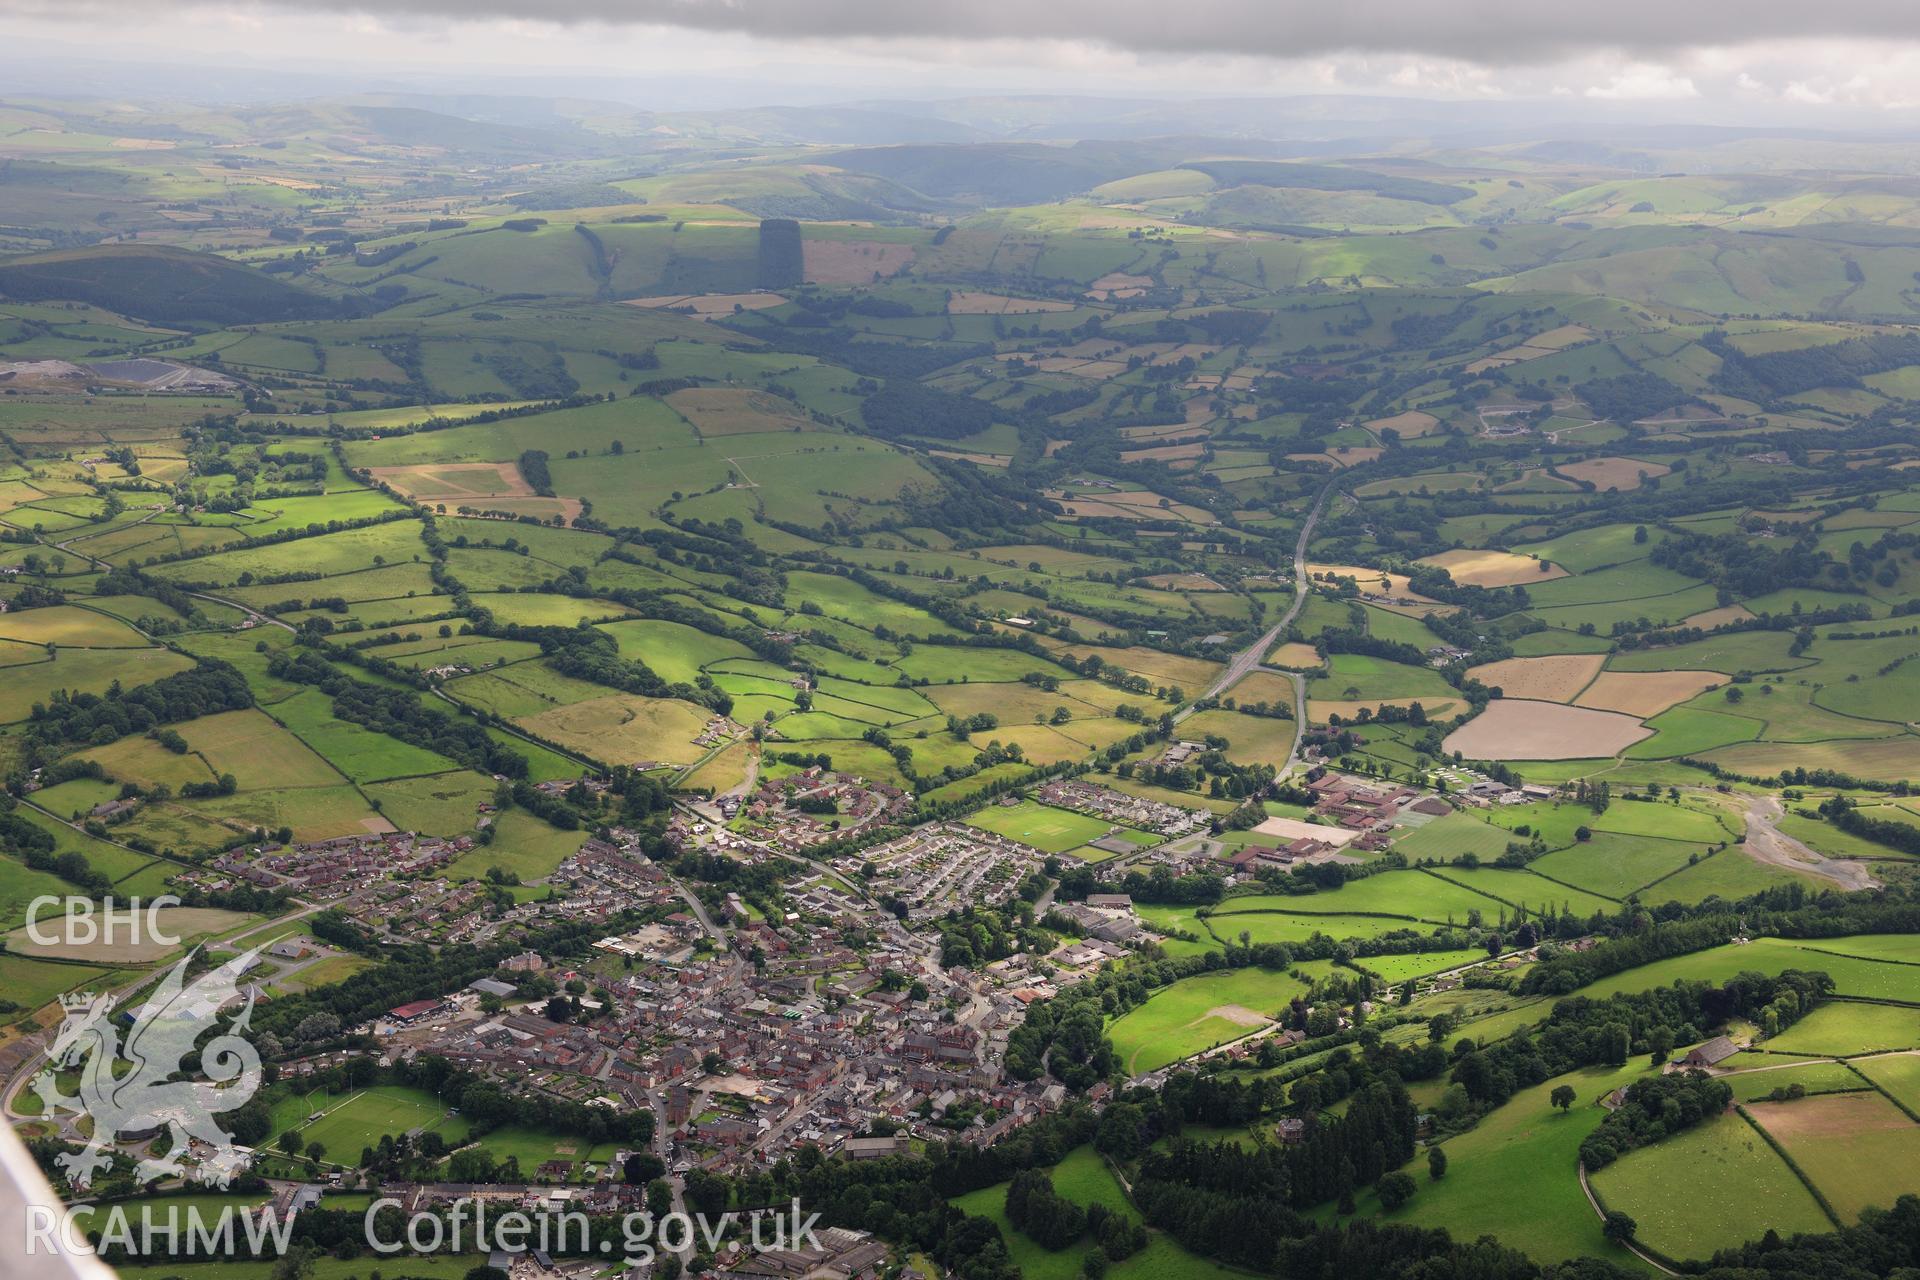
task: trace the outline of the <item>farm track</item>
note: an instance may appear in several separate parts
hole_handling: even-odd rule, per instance
[[[1234,656],[1220,676],[1201,693],[1199,700],[1214,699],[1262,665],[1264,659],[1302,610],[1307,596],[1306,553],[1315,527],[1336,487],[1336,481],[1329,481],[1316,498],[1297,539],[1293,560],[1294,597],[1286,612],[1250,646]],[[1293,674],[1295,730],[1288,754],[1276,771],[1282,777],[1293,767],[1306,726],[1305,686],[1303,677]],[[1191,702],[1174,715],[1176,725],[1193,712]]]

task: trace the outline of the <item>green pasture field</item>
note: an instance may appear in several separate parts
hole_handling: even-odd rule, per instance
[[[203,800],[174,802],[172,810],[205,824],[218,823],[228,839],[234,832],[234,827],[226,824],[239,824],[242,829],[256,826],[271,830],[283,825],[291,827],[297,840],[314,840],[384,828],[356,788],[344,782],[337,786],[281,788],[239,792],[232,796]]]
[[[1471,870],[1455,867],[1434,868],[1429,873],[1505,904],[1523,906],[1531,913],[1537,914],[1549,910],[1569,909],[1577,916],[1586,917],[1596,913],[1606,914],[1619,910],[1619,904],[1613,900],[1551,881],[1529,870],[1484,866]]]
[[[1912,1111],[1920,1111],[1920,1056],[1912,1053],[1897,1053],[1852,1059],[1850,1065],[1870,1082]]]
[[[104,990],[118,979],[114,969],[64,961],[47,961],[22,956],[0,954],[0,993],[20,1007],[13,1013],[0,1015],[0,1022],[9,1023],[28,1017],[63,993],[81,990]]]
[[[1824,742],[1837,739],[1890,737],[1902,731],[1901,726],[1885,721],[1840,714],[1818,704],[1815,699],[1826,692],[1826,688],[1796,682],[1763,684],[1745,691],[1749,694],[1738,707],[1736,714],[1764,718],[1765,728],[1760,737],[1771,742]],[[1726,690],[1707,696],[1725,704]]]
[[[247,632],[221,632],[199,633],[177,638],[180,648],[194,656],[215,658],[229,663],[241,671],[259,704],[269,705],[308,687],[277,679],[268,673],[267,668],[271,655],[291,646],[292,636],[281,628],[269,627]],[[260,645],[266,646],[266,652],[257,651]]]
[[[1236,911],[1275,910],[1290,914],[1334,914],[1381,913],[1435,922],[1465,924],[1469,911],[1477,911],[1490,922],[1507,909],[1496,900],[1416,870],[1385,872],[1347,883],[1338,888],[1305,895],[1267,895],[1231,898],[1219,905]]]
[[[333,575],[374,567],[376,555],[390,565],[425,558],[425,548],[420,540],[418,523],[400,520],[264,546],[221,552],[211,556],[155,566],[152,572],[170,581],[204,583],[226,587],[236,585],[243,574],[261,577],[299,571]],[[321,582],[286,583],[287,594],[316,595],[331,594]]]
[[[507,591],[542,585],[557,576],[554,566],[547,562],[507,551],[468,548],[448,550],[447,567],[457,581],[476,591]]]
[[[364,788],[367,797],[381,801],[381,813],[401,829],[449,836],[474,830],[478,804],[490,803],[497,785],[487,776],[464,770],[367,784]]]
[[[1643,543],[1635,543],[1635,526],[1630,524],[1610,524],[1584,529],[1544,541],[1514,546],[1513,551],[1551,561],[1577,575],[1589,574],[1607,567],[1645,559],[1664,538],[1658,529],[1648,528],[1649,539]]]
[[[1716,748],[1754,740],[1764,729],[1763,721],[1687,706],[1671,708],[1646,721],[1647,726],[1655,730],[1654,735],[1628,747],[1625,754],[1632,759],[1666,759],[1678,756],[1697,756]]]
[[[1909,856],[1894,848],[1842,830],[1822,819],[1788,811],[1776,824],[1782,832],[1829,856],[1900,860]],[[1872,809],[1872,816],[1895,822],[1910,822],[1913,815],[1907,810],[1896,810],[1881,806]]]
[[[1147,1001],[1110,1022],[1108,1030],[1123,1069],[1130,1075],[1145,1073],[1257,1030],[1305,988],[1284,972],[1252,968],[1219,971],[1180,980],[1152,994]]]
[[[1012,1226],[1005,1216],[1006,1183],[998,1183],[954,1198],[950,1203],[965,1213],[990,1219],[998,1228],[1012,1261],[1029,1280],[1078,1280],[1082,1275],[1081,1263],[1093,1244],[1090,1237],[1051,1252]],[[1113,1280],[1211,1280],[1243,1274],[1190,1253],[1164,1233],[1152,1231],[1145,1249],[1107,1268],[1105,1275]],[[1130,1217],[1137,1217],[1112,1176],[1089,1147],[1080,1147],[1063,1158],[1049,1173],[1057,1193],[1082,1206],[1098,1203]]]
[[[1575,632],[1551,628],[1522,635],[1512,642],[1514,655],[1524,657],[1563,654],[1606,653],[1613,648],[1612,641],[1600,636],[1584,636]]]
[[[360,782],[442,773],[458,768],[456,763],[438,754],[334,716],[330,697],[316,688],[274,704],[270,714],[349,779]]]
[[[417,670],[450,665],[466,665],[478,670],[514,663],[540,656],[539,645],[525,641],[496,640],[476,635],[440,638],[431,634],[434,627],[429,624],[421,629],[426,633],[421,639],[374,647],[373,652],[402,666]]]
[[[1556,849],[1574,844],[1576,829],[1583,825],[1596,832],[1691,840],[1707,843],[1729,840],[1733,835],[1715,809],[1703,801],[1691,800],[1680,803],[1632,801],[1615,798],[1604,813],[1596,814],[1589,808],[1568,802],[1538,802],[1523,805],[1499,806],[1489,812],[1489,820],[1510,828],[1528,825]]]
[[[1354,964],[1373,973],[1386,982],[1395,984],[1483,961],[1488,957],[1485,949],[1470,949],[1356,957]]]
[[[10,856],[0,857],[0,932],[9,931],[24,924],[28,907],[35,898],[46,896],[63,897],[71,892],[71,886],[50,872],[36,871]]]
[[[1777,1229],[1781,1236],[1829,1230],[1831,1225],[1808,1189],[1758,1132],[1737,1114],[1726,1113],[1620,1157],[1618,1161],[1591,1174],[1589,1180],[1608,1208],[1625,1212],[1640,1225],[1639,1239],[1672,1258],[1704,1258]],[[1674,1194],[1677,1186],[1686,1186],[1686,1194]]]
[[[362,1148],[377,1144],[383,1134],[397,1137],[412,1130],[432,1128],[447,1115],[447,1107],[426,1090],[404,1086],[378,1085],[347,1093],[329,1094],[322,1091],[281,1099],[272,1109],[274,1137],[292,1128],[300,1133],[304,1145],[319,1142],[326,1148],[326,1160],[350,1166],[358,1163]],[[324,1117],[308,1122],[309,1114],[325,1111]]]
[[[1877,677],[1877,670],[1865,673],[1849,672],[1836,664],[1834,671],[1835,681],[1824,685],[1812,698],[1817,706],[1844,716],[1865,720],[1904,724],[1920,718],[1920,698],[1911,687],[1912,680]],[[1837,656],[1853,657],[1846,648],[1834,644],[1825,647]],[[1920,640],[1908,639],[1905,643],[1920,653]],[[1827,663],[1823,658],[1822,671],[1827,670]]]
[[[483,878],[488,870],[497,866],[515,874],[525,883],[543,880],[563,861],[577,851],[587,836],[583,831],[563,831],[517,808],[495,815],[494,838],[491,844],[479,846],[447,866],[440,874],[452,880]]]
[[[1105,835],[1113,824],[1101,819],[1045,805],[1028,799],[1011,806],[992,804],[966,819],[968,824],[1029,845],[1048,853],[1061,853]]]
[[[146,647],[150,642],[135,628],[105,613],[73,605],[65,605],[10,612],[0,616],[0,638],[30,645],[57,645],[62,647],[124,649]],[[156,612],[165,612],[164,607],[155,602]]]
[[[1897,934],[1893,935],[1854,935],[1841,938],[1802,941],[1799,945],[1806,950],[1839,956],[1878,961],[1920,964],[1920,935]]]
[[[592,759],[611,764],[645,761],[691,764],[705,752],[692,742],[712,715],[706,708],[676,699],[614,693],[552,706],[541,712],[514,715],[517,726],[536,736]],[[849,723],[850,731],[844,736],[859,737],[867,726]]]
[[[177,790],[183,784],[212,782],[217,774],[198,753],[176,754],[166,750],[153,740],[143,736],[130,736],[105,746],[84,749],[76,755],[100,765],[112,779],[122,782],[134,782],[146,787],[162,784]]]
[[[1351,696],[1363,700],[1414,698],[1442,698],[1458,695],[1435,671],[1359,654],[1337,653],[1330,656],[1328,677],[1310,684],[1310,696],[1339,699],[1349,697],[1347,690],[1359,690]]]
[[[1510,831],[1493,825],[1464,812],[1455,812],[1416,828],[1409,829],[1394,842],[1394,849],[1411,859],[1429,858],[1450,859],[1470,852],[1486,861],[1500,856],[1515,838]]]
[[[736,641],[713,635],[679,623],[647,619],[638,619],[604,625],[600,628],[615,638],[622,657],[643,662],[668,682],[692,683],[704,668],[731,658],[752,658],[751,651]]]
[[[789,574],[786,599],[789,607],[797,612],[803,603],[810,602],[819,606],[827,616],[869,630],[878,625],[885,625],[897,633],[918,636],[950,636],[956,634],[947,624],[918,608],[871,592],[850,579],[824,574],[802,571]],[[1013,675],[1000,678],[1017,678],[1027,668],[1016,668]]]
[[[1828,769],[1857,776],[1892,781],[1920,776],[1920,737],[1910,732],[1879,739],[1780,744],[1758,742],[1717,749],[1705,758],[1739,773],[1764,777],[1799,768],[1811,770]]]
[[[1693,842],[1597,831],[1591,839],[1545,855],[1529,864],[1529,869],[1608,898],[1623,899],[1638,890],[1648,889],[1652,898],[1659,899],[1659,887],[1653,883],[1687,866],[1689,858],[1705,854],[1705,846]]]
[[[1775,974],[1788,969],[1826,972],[1834,981],[1837,994],[1873,999],[1912,999],[1913,973],[1910,966],[1846,957],[1811,949],[1815,945],[1762,936],[1744,945],[1729,944],[1631,969],[1581,988],[1579,994],[1598,998],[1670,984],[1677,978],[1723,982],[1745,969]],[[1848,939],[1823,939],[1816,945],[1830,947]]]
[[[573,565],[591,566],[615,543],[608,535],[586,530],[473,518],[447,517],[437,519],[438,531],[451,548],[476,547],[506,548],[509,543],[527,550],[527,556],[562,568]],[[629,551],[638,555],[645,550],[640,546],[630,546]]]
[[[292,601],[337,597],[366,608],[351,610],[347,616],[370,622],[374,618],[400,618],[452,610],[452,600],[433,583],[428,565],[412,561],[343,571],[315,581],[225,588],[222,594],[236,602],[256,608],[293,614],[301,611],[282,607]],[[337,624],[345,620],[339,614],[327,614]]]
[[[474,604],[487,609],[498,623],[505,625],[538,626],[574,626],[583,618],[595,622],[617,620],[629,614],[630,610],[612,601],[576,598],[560,595],[524,593],[476,593],[472,597]]]
[[[1254,944],[1300,942],[1319,933],[1336,939],[1370,938],[1398,930],[1412,929],[1424,933],[1433,927],[1410,917],[1388,915],[1294,914],[1281,910],[1232,911],[1225,909],[1245,899],[1228,899],[1213,914],[1195,919],[1187,928],[1206,939],[1210,932],[1223,940],[1237,941],[1241,932],[1247,932]],[[1209,950],[1220,943],[1209,942]]]
[[[1049,676],[1064,681],[1074,680],[1074,674],[1052,662],[1020,650],[932,645],[918,645],[912,653],[892,660],[891,666],[914,680],[927,680],[930,684],[1016,682],[1029,673]]]
[[[462,703],[469,703],[508,717],[533,715],[548,709],[606,697],[610,691],[607,687],[565,675],[538,660],[530,660],[470,675],[454,677],[445,683],[445,691]]]
[[[233,774],[245,790],[287,787],[334,786],[341,781],[340,771],[272,716],[256,708],[204,717],[178,726],[190,749],[213,774]],[[327,707],[326,696],[315,690],[293,705],[296,716],[309,711],[315,703]],[[275,708],[277,712],[288,708],[284,702]]]
[[[117,681],[128,688],[154,681],[192,667],[192,661],[164,648],[134,649],[59,649],[53,660],[5,667],[5,679],[0,681],[0,724],[27,719],[34,704],[47,702],[56,691],[102,693]]]
[[[1740,1053],[1723,1064],[1732,1071],[1723,1078],[1734,1091],[1735,1102],[1746,1102],[1766,1099],[1775,1089],[1800,1084],[1808,1093],[1845,1092],[1871,1087],[1844,1063],[1823,1061],[1792,1063],[1763,1052]]]
[[[1692,615],[1716,607],[1716,592],[1705,583],[1662,594],[1588,603],[1575,603],[1550,607],[1537,604],[1529,611],[1552,627],[1573,630],[1590,623],[1603,633],[1617,623],[1634,622],[1644,619],[1657,625],[1673,625]],[[1541,585],[1541,589],[1563,583],[1585,582],[1584,577],[1552,580]]]
[[[1635,1265],[1625,1250],[1604,1240],[1599,1219],[1583,1196],[1575,1172],[1579,1146],[1604,1117],[1598,1100],[1647,1071],[1643,1061],[1622,1068],[1588,1067],[1521,1090],[1473,1128],[1442,1143],[1449,1160],[1446,1177],[1434,1183],[1417,1163],[1412,1169],[1419,1188],[1407,1205],[1383,1217],[1388,1221],[1445,1229],[1461,1240],[1496,1233],[1503,1244],[1521,1250],[1540,1263],[1552,1263],[1583,1255],[1602,1258],[1630,1268]],[[1549,1104],[1549,1093],[1563,1084],[1576,1088],[1579,1101],[1565,1114]],[[1355,1195],[1361,1214],[1380,1213],[1377,1198],[1370,1189]]]
[[[1799,882],[1815,890],[1827,883],[1788,869],[1760,863],[1736,846],[1707,857],[1654,886],[1646,896],[1651,901],[1670,901],[1696,903],[1714,895],[1735,902],[1777,885]]]
[[[553,1160],[567,1160],[573,1164],[575,1180],[582,1179],[587,1162],[605,1167],[621,1146],[613,1142],[591,1143],[583,1138],[554,1134],[521,1126],[514,1125],[497,1128],[476,1139],[473,1145],[487,1152],[498,1162],[517,1157],[524,1179],[531,1181],[540,1165]]]
[[[24,820],[53,836],[55,853],[77,852],[83,855],[91,865],[117,882],[135,874],[152,865],[152,861],[147,855],[106,841],[52,818],[32,808],[24,806],[16,811]],[[128,891],[121,888],[120,893],[124,895]]]
[[[1878,1051],[1920,1049],[1920,1007],[1844,1001],[1826,1001],[1761,1046],[1771,1052],[1843,1057]],[[1920,995],[1920,981],[1915,981],[1913,990]]]
[[[1791,632],[1753,631],[1724,634],[1682,644],[1620,652],[1609,660],[1607,669],[1625,671],[1707,670],[1726,673],[1790,671],[1813,665],[1814,658],[1790,656],[1787,651],[1794,639]]]

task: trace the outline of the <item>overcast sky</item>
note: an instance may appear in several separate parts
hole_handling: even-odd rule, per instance
[[[1673,118],[1822,124],[1907,123],[1920,112],[1920,3],[1915,0],[1611,0],[1598,4],[1527,0],[689,0],[243,0],[191,4],[178,0],[0,0],[0,46],[177,63],[234,62],[253,68],[350,66],[373,72],[431,68],[464,76],[491,68],[753,76],[844,89],[846,97],[953,87],[1002,92],[1133,92],[1200,96],[1254,93],[1370,93],[1482,99],[1553,97],[1567,104],[1657,104]]]

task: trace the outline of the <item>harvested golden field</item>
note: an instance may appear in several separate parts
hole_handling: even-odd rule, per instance
[[[1445,721],[1462,713],[1468,707],[1464,699],[1442,698],[1386,698],[1371,700],[1331,700],[1313,699],[1308,702],[1309,721],[1318,724],[1331,723],[1331,717],[1337,715],[1344,723],[1354,720],[1364,708],[1376,713],[1382,707],[1409,707],[1418,701],[1430,720]]]
[[[1102,300],[1137,297],[1153,286],[1152,277],[1116,272],[1111,272],[1093,281],[1087,292],[1087,296]]]
[[[1240,703],[1279,703],[1292,706],[1294,694],[1294,683],[1291,678],[1257,670],[1250,673],[1228,689],[1224,696],[1233,698]]]
[[[1566,570],[1557,564],[1506,551],[1458,549],[1423,558],[1421,562],[1446,569],[1457,584],[1492,588],[1531,584],[1569,576]]]
[[[1159,684],[1177,685],[1191,693],[1196,693],[1221,672],[1221,664],[1141,647],[1117,648],[1081,644],[1064,647],[1061,651],[1083,661],[1090,654],[1097,654],[1105,663],[1133,672]]]
[[[833,285],[864,285],[894,275],[906,267],[915,257],[915,249],[911,245],[869,240],[843,240],[807,239],[803,242],[803,275],[806,282]]]
[[[1310,670],[1322,665],[1323,660],[1313,645],[1300,642],[1283,642],[1266,656],[1267,665],[1293,670]]]
[[[1698,613],[1682,620],[1679,626],[1709,629],[1732,622],[1746,620],[1756,616],[1743,605],[1733,604]]]
[[[1215,524],[1218,519],[1211,511],[1172,501],[1153,491],[1134,491],[1124,492],[1098,491],[1082,496],[1069,496],[1069,490],[1049,490],[1047,496],[1059,502],[1069,517],[1092,516],[1136,520],[1173,518],[1197,524]]]
[[[1393,416],[1372,420],[1363,425],[1377,436],[1383,430],[1391,429],[1402,439],[1415,438],[1437,431],[1441,425],[1440,420],[1432,414],[1423,411],[1409,410]]]
[[[1654,716],[1707,690],[1726,683],[1727,677],[1717,672],[1679,670],[1658,672],[1602,672],[1575,701],[1575,705],[1625,713],[1643,718]]]
[[[814,428],[812,421],[791,401],[760,391],[745,388],[697,387],[674,392],[666,397],[667,403],[691,423],[703,437]]]
[[[1315,563],[1309,563],[1306,567],[1309,578],[1314,581],[1327,582],[1340,578],[1352,578],[1363,593],[1387,594],[1421,603],[1436,603],[1412,590],[1407,575],[1367,566]]]
[[[1011,455],[958,452],[934,449],[928,451],[930,455],[940,457],[969,462],[976,465],[1003,468],[1009,467],[1011,460]]]
[[[1217,592],[1226,590],[1223,586],[1205,574],[1191,572],[1152,575],[1142,580],[1149,586],[1160,590]]]
[[[143,911],[138,942],[130,940],[132,922],[124,910],[114,913],[114,942],[70,942],[62,940],[43,945],[31,939],[24,926],[6,935],[6,950],[11,954],[109,964],[150,962],[171,954],[187,941],[232,929],[250,918],[244,913],[213,908],[163,907],[153,922],[160,933],[181,939],[181,943],[162,943],[148,934]],[[67,924],[66,917],[50,916],[40,921],[36,930],[44,937],[65,938]]]
[[[642,761],[687,764],[699,759],[706,751],[692,742],[709,718],[704,710],[682,701],[623,694],[556,707],[516,722],[535,734],[607,764],[634,764]]]
[[[1512,658],[1471,668],[1469,674],[1487,686],[1502,689],[1504,697],[1551,702],[1570,702],[1601,673],[1606,658],[1605,654],[1566,654],[1538,657]]]
[[[1442,746],[1449,753],[1457,751],[1471,759],[1506,761],[1598,758],[1614,755],[1653,733],[1632,716],[1547,702],[1501,699],[1491,702],[1481,714],[1447,736]]]
[[[1074,304],[1060,300],[1023,298],[980,291],[955,291],[949,297],[947,308],[949,314],[1013,315],[1068,311],[1073,309]]]
[[[1336,446],[1333,450],[1322,453],[1291,453],[1285,456],[1292,460],[1310,462],[1325,462],[1342,469],[1371,462],[1378,459],[1384,452],[1384,448],[1369,446]]]
[[[463,507],[475,510],[532,514],[544,519],[560,513],[569,523],[583,510],[579,498],[538,497],[513,462],[474,462],[470,463],[439,463],[376,467],[368,469],[376,479],[412,501],[457,510]]]
[[[1467,373],[1476,373],[1553,355],[1566,348],[1594,338],[1592,332],[1579,325],[1565,325],[1528,339],[1521,343],[1474,362],[1467,366]]]
[[[1125,450],[1119,455],[1122,461],[1129,464],[1144,461],[1171,461],[1181,459],[1196,459],[1204,453],[1207,447],[1205,441],[1195,441],[1187,443]]]
[[[700,318],[733,313],[736,308],[743,310],[760,310],[784,305],[788,300],[778,294],[759,292],[735,294],[666,295],[627,300],[625,304],[650,309],[689,311]]]
[[[1130,440],[1160,439],[1187,434],[1189,428],[1183,423],[1173,423],[1119,428],[1119,433],[1123,439]]]
[[[1613,488],[1622,491],[1637,489],[1646,478],[1668,475],[1671,469],[1664,464],[1624,457],[1606,457],[1562,465],[1557,468],[1560,474],[1578,481],[1590,482],[1603,492]]]

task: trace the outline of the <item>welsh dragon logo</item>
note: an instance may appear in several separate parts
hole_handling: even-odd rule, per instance
[[[49,1118],[69,1115],[88,1118],[93,1126],[84,1150],[58,1155],[57,1162],[74,1188],[84,1191],[112,1162],[115,1141],[167,1133],[167,1150],[139,1161],[134,1175],[140,1185],[179,1175],[224,1188],[246,1163],[229,1134],[214,1119],[218,1113],[238,1108],[251,1099],[262,1081],[258,1051],[240,1034],[247,1030],[254,1002],[250,991],[227,1025],[200,1049],[200,1072],[207,1081],[168,1079],[181,1070],[203,1034],[217,1025],[222,1009],[242,996],[237,981],[258,947],[185,984],[189,955],[174,966],[136,1013],[114,1016],[112,994],[80,993],[61,997],[67,1015],[48,1053],[50,1064],[32,1082]],[[78,1068],[78,1094],[68,1095],[59,1084],[58,1072]],[[198,1142],[208,1149],[192,1170],[182,1160]],[[130,1018],[122,1041],[118,1024]]]

